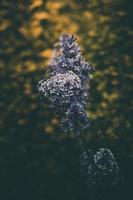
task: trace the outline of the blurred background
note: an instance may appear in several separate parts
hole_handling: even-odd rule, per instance
[[[58,39],[61,33],[65,32],[76,35],[84,56],[86,60],[96,66],[96,71],[91,82],[91,90],[89,110],[91,121],[91,125],[87,136],[88,146],[110,148],[115,155],[124,177],[124,184],[116,191],[110,193],[106,199],[131,199],[132,192],[133,168],[133,134],[132,130],[133,92],[133,74],[131,49],[133,32],[132,25],[132,0],[24,0],[0,0],[0,92],[1,90],[0,100],[0,199],[21,200],[83,200],[90,199],[88,189],[81,178],[79,171],[79,154],[81,150],[80,145],[76,138],[64,134],[59,127],[59,121],[54,114],[54,111],[49,108],[47,100],[42,101],[39,96],[36,87],[38,81],[45,77],[45,74],[54,44]],[[98,195],[95,199],[99,199]]]

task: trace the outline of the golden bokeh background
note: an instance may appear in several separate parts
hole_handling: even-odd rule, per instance
[[[36,87],[38,81],[44,77],[52,51],[54,44],[63,32],[76,35],[78,42],[87,61],[96,66],[96,71],[91,82],[90,104],[88,109],[90,114],[91,124],[87,138],[89,144],[95,147],[100,145],[108,147],[114,152],[122,167],[122,170],[126,178],[125,190],[125,194],[129,193],[131,185],[133,153],[133,131],[132,124],[133,100],[132,96],[133,92],[133,82],[132,51],[131,53],[133,32],[132,25],[132,0],[21,0],[1,0],[0,5],[0,89],[1,92],[0,103],[1,116],[0,119],[0,165],[1,183],[0,187],[2,199],[9,199],[66,200],[76,200],[88,198],[88,194],[79,180],[78,174],[79,144],[73,136],[67,136],[62,133],[59,127],[59,121],[55,115],[53,110],[49,108],[47,100],[44,101],[40,99]]]

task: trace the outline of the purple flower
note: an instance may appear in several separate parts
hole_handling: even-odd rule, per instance
[[[82,131],[84,131],[89,126],[88,119],[86,112],[86,106],[88,102],[89,90],[89,81],[91,76],[91,72],[95,70],[90,64],[86,63],[81,53],[79,45],[77,44],[75,36],[71,35],[63,34],[60,38],[59,43],[56,44],[55,48],[54,53],[49,66],[48,75],[49,79],[40,81],[38,85],[38,89],[44,97],[48,97],[54,110],[59,114],[61,118],[61,122],[62,126],[65,131],[75,131],[75,135],[80,135]]]
[[[64,74],[58,73],[57,75],[53,76],[49,79],[43,81],[43,80],[39,82],[39,84],[38,88],[39,92],[41,92],[43,96],[48,97],[52,105],[56,108],[56,106],[58,106],[63,109],[65,106],[70,104],[72,99],[77,98],[75,97],[79,95],[81,88],[81,82],[79,77],[71,71],[68,71],[70,72]]]
[[[82,106],[82,105],[77,102],[74,102],[74,103],[70,105],[70,106],[63,116],[61,122],[65,132],[71,132],[71,131],[75,133],[76,136],[78,136],[82,133],[89,127],[89,122],[88,117],[86,112]]]
[[[81,53],[79,45],[77,44],[75,36],[71,35],[63,34],[60,38],[58,45],[57,44],[54,51],[54,55],[51,61],[50,65],[50,69],[49,71],[51,75],[54,75],[58,73],[65,73],[68,71],[72,71],[76,74],[82,79],[87,81],[88,80],[90,79],[91,75],[92,72],[95,71],[94,67],[85,61],[85,60]]]

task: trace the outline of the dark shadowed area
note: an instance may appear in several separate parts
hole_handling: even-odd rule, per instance
[[[1,90],[0,100],[0,200],[63,200],[110,200],[115,199],[119,200],[132,199],[133,171],[133,124],[132,120],[133,106],[133,91],[132,40],[133,33],[132,18],[132,0],[69,0],[24,0],[20,1],[12,0],[0,0],[0,92]],[[88,146],[96,149],[102,146],[111,150],[115,156],[123,175],[123,183],[116,188],[103,194],[100,190],[94,191],[90,190],[85,183],[80,174],[79,157],[81,150],[80,143],[77,138],[72,135],[67,135],[60,130],[59,121],[54,112],[49,106],[47,100],[41,100],[36,88],[38,81],[44,77],[55,41],[56,43],[62,32],[75,34],[84,56],[86,60],[96,66],[96,71],[91,82],[90,95],[90,100],[88,108],[90,115],[90,125],[86,139]]]

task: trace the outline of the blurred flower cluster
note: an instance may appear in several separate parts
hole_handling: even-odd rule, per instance
[[[71,35],[63,34],[58,42],[55,46],[54,53],[49,66],[48,74],[49,78],[46,80],[41,80],[38,85],[38,89],[41,94],[49,99],[52,106],[55,111],[60,115],[61,119],[61,124],[64,131],[69,132],[73,132],[77,135],[80,135],[89,125],[88,117],[86,111],[86,106],[88,102],[89,88],[89,81],[91,77],[91,73],[95,69],[89,63],[85,62],[85,60],[81,54],[80,48],[76,41],[75,36]]]
[[[81,168],[81,172],[82,174],[86,179],[89,186],[95,186],[106,187],[111,186],[115,187],[119,182],[120,184],[121,179],[119,167],[113,154],[109,149],[104,148],[100,148],[96,153],[92,152],[91,148],[90,150],[89,148],[87,152],[83,152],[80,157]]]

